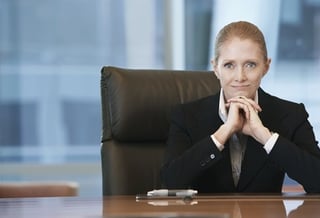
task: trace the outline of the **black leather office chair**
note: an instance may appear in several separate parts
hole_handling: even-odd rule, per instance
[[[194,100],[216,93],[220,88],[219,82],[212,72],[194,71],[142,70],[125,69],[113,67],[103,67],[101,77],[101,92],[102,114],[103,125],[102,128],[102,142],[101,153],[103,184],[103,195],[126,195],[144,193],[152,189],[161,188],[160,177],[159,173],[163,158],[168,131],[170,123],[170,111],[174,105]]]

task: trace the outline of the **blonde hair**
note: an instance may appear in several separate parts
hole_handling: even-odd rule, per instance
[[[216,62],[217,62],[220,55],[220,47],[227,41],[232,38],[237,37],[241,39],[247,39],[251,40],[259,45],[260,48],[263,56],[266,61],[268,58],[266,45],[263,33],[260,30],[257,26],[249,22],[243,21],[239,21],[237,22],[233,22],[225,26],[221,29],[217,35],[216,39],[215,48],[215,56],[214,58]]]

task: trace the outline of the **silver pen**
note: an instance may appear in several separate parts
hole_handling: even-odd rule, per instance
[[[147,192],[147,196],[182,196],[180,197],[188,196],[192,196],[197,194],[198,192],[197,190],[187,189],[178,189],[174,190],[166,189],[157,189],[155,190],[154,190]]]

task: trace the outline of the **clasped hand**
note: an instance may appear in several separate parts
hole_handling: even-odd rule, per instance
[[[231,134],[239,132],[243,133],[243,134],[251,136],[264,145],[271,136],[271,133],[263,124],[258,115],[258,113],[262,111],[261,107],[257,103],[251,99],[247,98],[243,96],[240,96],[229,99],[226,104],[226,108],[228,112],[227,120],[225,124],[227,128]]]

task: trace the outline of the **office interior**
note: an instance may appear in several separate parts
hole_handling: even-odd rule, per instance
[[[320,0],[137,0],[4,0],[0,0],[0,182],[19,181],[74,181],[79,183],[79,196],[102,196],[100,156],[101,122],[100,81],[100,71],[103,66],[114,66],[139,69],[211,70],[210,61],[213,54],[213,44],[216,33],[224,24],[237,20],[248,20],[259,26],[265,35],[272,64],[269,72],[262,82],[262,87],[269,92],[283,98],[304,103],[308,112],[317,138],[320,138],[320,97],[317,93],[320,79]],[[288,177],[286,182],[292,183]]]

